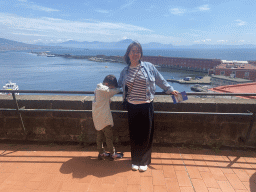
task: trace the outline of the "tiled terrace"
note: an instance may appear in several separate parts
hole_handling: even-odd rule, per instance
[[[33,191],[38,192],[83,192],[88,191],[103,192],[135,192],[139,191],[146,192],[163,192],[167,191],[180,192],[232,192],[237,192],[256,191],[256,153],[248,151],[221,151],[217,154],[213,150],[199,149],[194,149],[167,147],[154,147],[152,162],[147,172],[131,171],[129,146],[116,147],[118,151],[124,151],[125,158],[115,161],[98,161],[96,147],[92,146],[81,148],[80,146],[68,145],[40,145],[0,144],[0,192],[29,192]]]

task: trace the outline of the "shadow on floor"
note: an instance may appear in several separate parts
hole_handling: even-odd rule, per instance
[[[250,192],[256,192],[256,173],[254,173],[250,178],[249,182],[250,184]]]
[[[99,161],[97,158],[89,156],[85,157],[75,157],[62,164],[61,169],[60,167],[60,172],[64,174],[71,174],[72,172],[73,178],[83,178],[87,176],[92,175],[98,177],[104,177],[114,175],[118,173],[126,172],[131,170],[131,161],[127,158],[119,159],[114,161],[104,160]]]

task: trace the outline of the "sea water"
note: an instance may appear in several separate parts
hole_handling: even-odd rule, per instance
[[[46,90],[69,91],[93,91],[98,83],[102,82],[106,75],[112,74],[119,78],[120,72],[127,65],[122,63],[95,62],[85,59],[69,59],[61,57],[55,57],[37,56],[37,54],[30,53],[29,51],[25,52],[10,52],[0,52],[0,68],[1,72],[0,81],[0,86],[5,85],[8,80],[10,80],[18,85],[20,90]],[[122,56],[125,54],[125,50],[96,50],[74,49],[62,49],[60,50],[52,50],[51,53],[57,53],[77,55],[118,55]],[[205,73],[186,71],[176,70],[165,68],[158,68],[158,69],[165,79],[182,79],[188,76],[201,76],[206,75]],[[183,51],[183,56],[181,51],[173,51],[145,50],[143,55],[155,55],[185,57],[189,52]],[[180,91],[192,92],[189,88],[193,85],[184,84],[180,84],[169,82],[176,90]],[[194,54],[190,53],[187,57],[194,58],[203,58],[203,56]],[[252,61],[256,59],[256,57],[251,56],[254,54],[248,54]],[[158,86],[156,92],[161,92],[162,90]],[[216,58],[219,54],[215,54]],[[210,55],[214,55],[212,52]],[[239,60],[239,59],[233,58]]]

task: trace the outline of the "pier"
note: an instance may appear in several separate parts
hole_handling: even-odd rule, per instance
[[[211,77],[209,76],[205,76],[201,79],[192,79],[188,81],[187,81],[183,79],[178,80],[172,79],[167,79],[167,81],[172,82],[174,82],[182,84],[197,84],[210,85],[211,83]]]

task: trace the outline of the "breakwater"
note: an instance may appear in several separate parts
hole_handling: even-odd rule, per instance
[[[153,56],[152,56],[142,56],[142,61],[150,62],[155,65],[159,67],[165,67],[183,70],[185,70],[203,72],[207,72],[211,69],[221,64],[221,60],[219,59],[190,58],[176,57]],[[62,57],[66,58],[75,59],[86,59],[97,62],[112,62],[125,63],[123,57],[121,56],[114,56],[98,55],[94,56],[84,55],[60,54],[56,54],[44,52],[42,53],[35,53],[39,55],[49,56],[49,54],[52,56]]]
[[[55,56],[67,58],[78,59],[86,59],[97,62],[112,62],[125,63],[123,59],[123,57],[119,56],[111,56],[99,55],[93,56],[79,55],[61,54],[54,54]]]
[[[114,56],[98,55],[94,56],[90,55],[79,55],[65,54],[61,54],[46,52],[30,52],[39,56],[56,57],[61,57],[69,59],[85,59],[97,62],[106,62],[121,63],[125,63],[123,57],[121,56]]]

